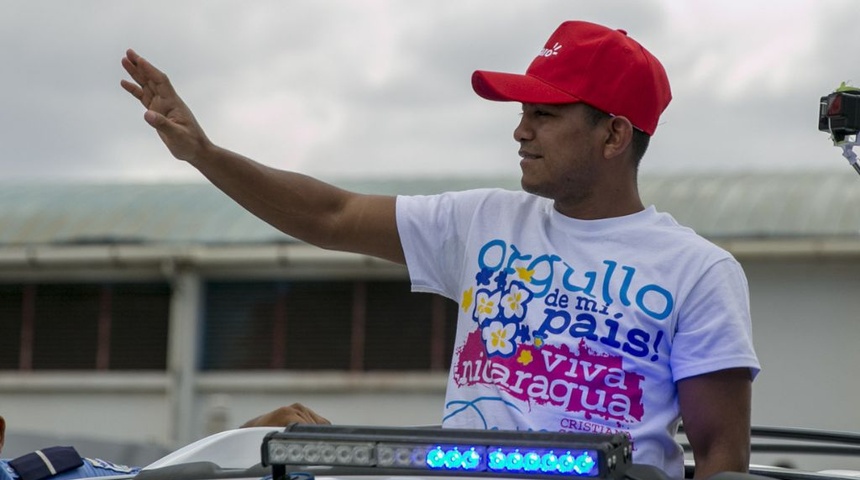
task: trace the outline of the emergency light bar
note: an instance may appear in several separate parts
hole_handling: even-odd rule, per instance
[[[405,473],[411,475],[451,475],[462,474],[470,476],[554,478],[581,477],[601,479],[621,478],[631,462],[632,450],[628,437],[620,434],[614,435],[567,433],[395,427],[372,427],[292,424],[283,431],[267,434],[262,443],[262,465],[272,467],[274,480],[283,478],[288,466],[307,468],[313,466],[343,467],[341,471],[371,475]]]

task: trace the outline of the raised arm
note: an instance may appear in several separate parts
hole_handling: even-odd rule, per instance
[[[122,87],[141,102],[147,110],[143,117],[155,130],[173,155],[197,168],[207,179],[247,210],[287,234],[323,248],[367,254],[400,263],[405,261],[396,226],[394,197],[356,194],[301,174],[274,169],[217,146],[210,141],[189,109],[175,91],[166,75],[132,50],[128,50],[121,63],[134,81],[122,80]]]
[[[750,457],[750,426],[752,381],[749,369],[740,368],[719,371],[703,375],[680,380],[677,385],[684,430],[693,450],[695,466],[695,478],[704,479],[723,471],[748,472]]]

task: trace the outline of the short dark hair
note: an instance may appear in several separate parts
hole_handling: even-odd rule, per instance
[[[638,169],[640,163],[646,152],[650,142],[650,136],[638,128],[634,127],[631,145],[633,150],[634,160],[634,166]],[[592,126],[596,126],[602,121],[611,117],[611,115],[587,104],[583,104],[586,108],[586,114]]]

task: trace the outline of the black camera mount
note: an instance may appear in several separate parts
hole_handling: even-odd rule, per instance
[[[860,175],[860,163],[857,156],[853,151],[854,146],[860,144],[858,137],[860,130],[860,88],[850,87],[843,82],[834,92],[826,96],[821,97],[819,113],[819,131],[830,133],[834,145],[842,148],[844,156]]]

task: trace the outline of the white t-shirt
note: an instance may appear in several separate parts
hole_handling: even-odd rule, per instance
[[[460,304],[454,353],[443,414],[443,427],[623,433],[632,438],[635,462],[655,465],[675,477],[683,477],[683,452],[674,439],[680,418],[675,381],[727,368],[749,367],[754,377],[760,368],[752,346],[747,282],[742,269],[731,255],[652,207],[629,216],[587,221],[567,217],[554,210],[552,201],[522,192],[485,189],[431,196],[397,197],[397,223],[414,291],[438,293]]]

